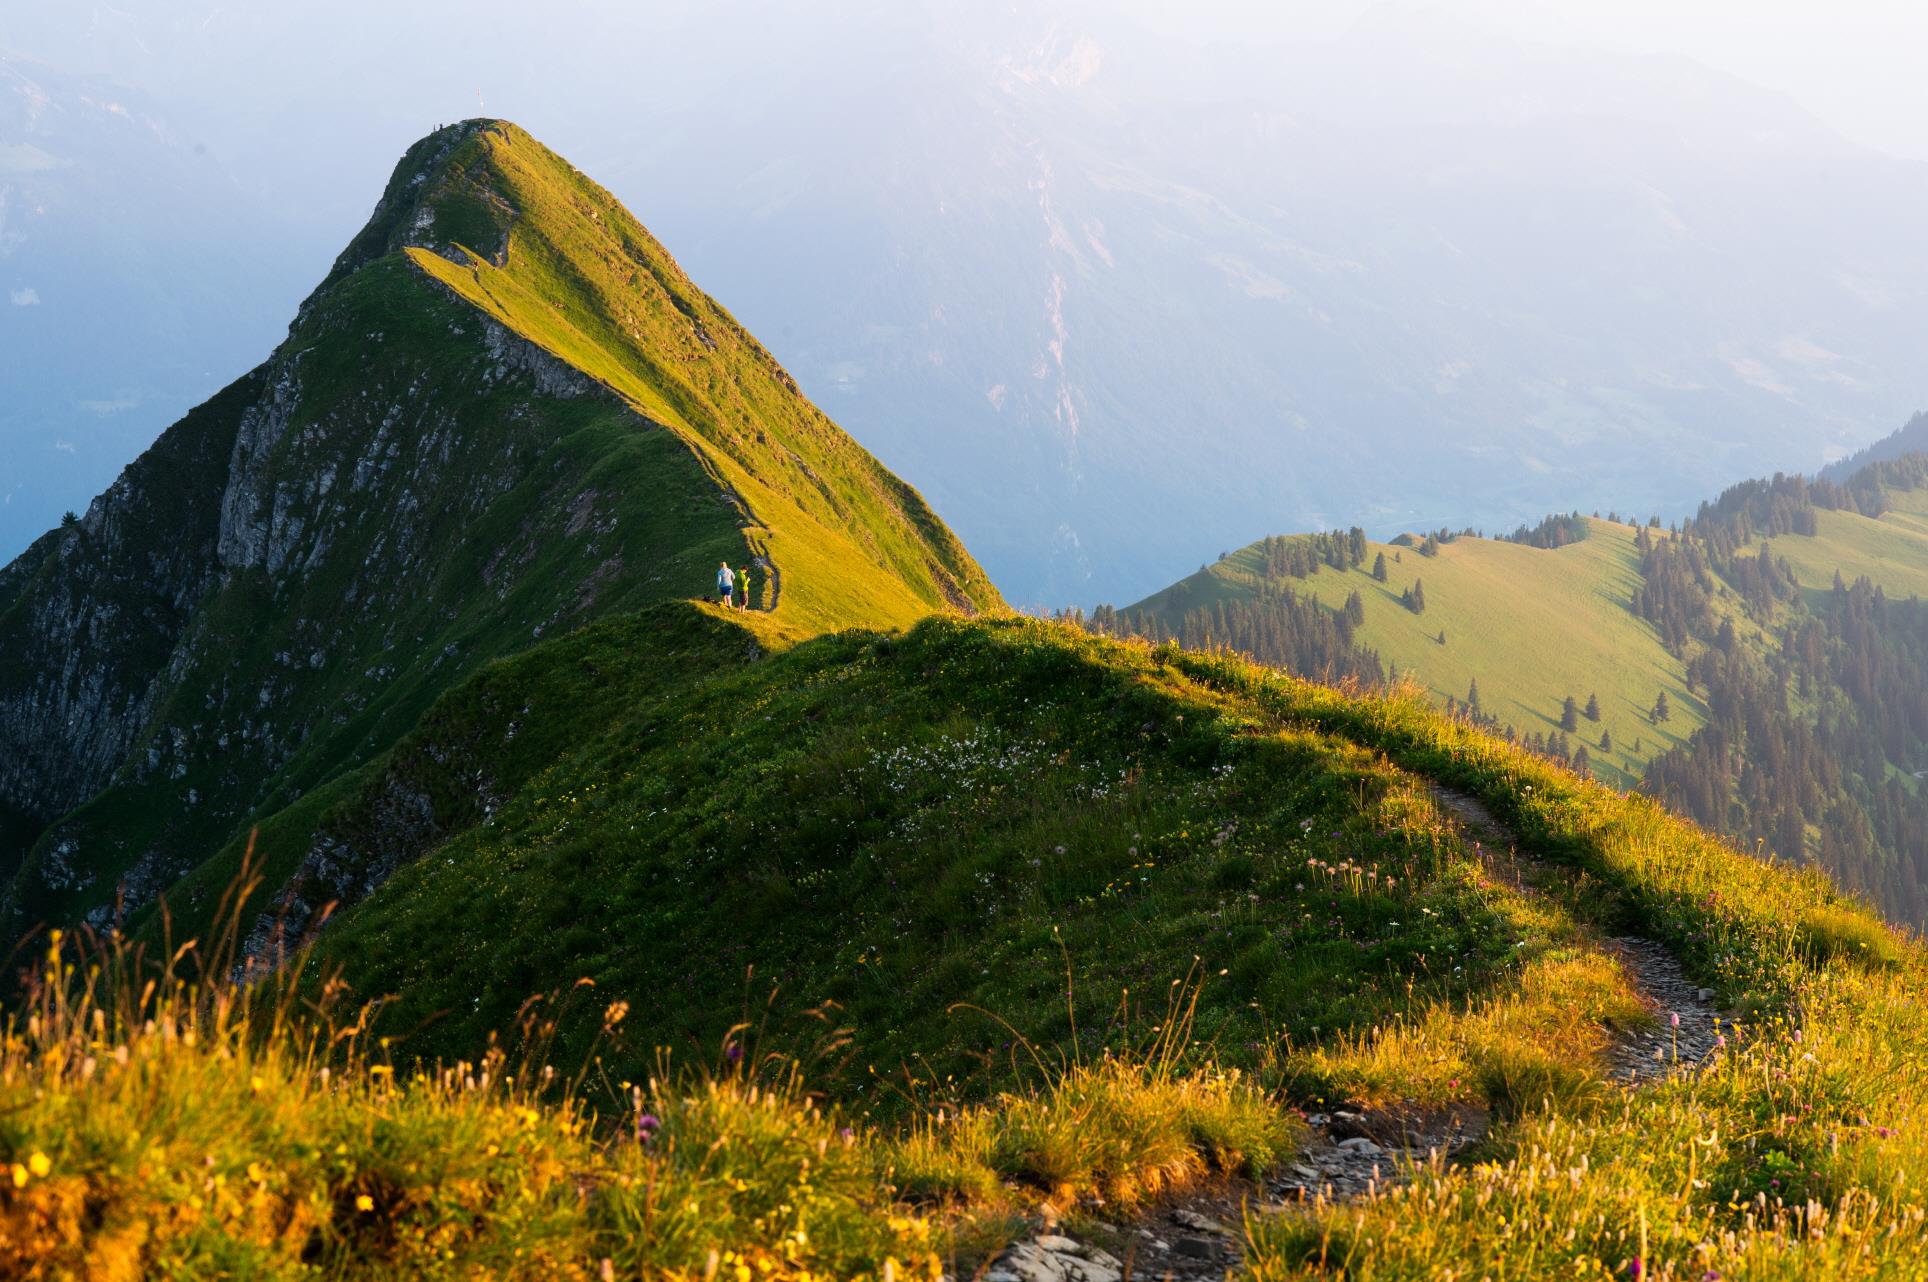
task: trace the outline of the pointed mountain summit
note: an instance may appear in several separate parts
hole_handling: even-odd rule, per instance
[[[482,119],[440,129],[407,151],[369,221],[307,301],[272,357],[167,430],[79,519],[46,534],[0,574],[0,861],[11,925],[109,916],[149,900],[259,815],[295,804],[392,746],[438,697],[486,663],[599,617],[704,595],[720,561],[752,566],[756,610],[740,620],[766,640],[999,605],[997,590],[921,498],[809,403],[786,373],[611,196],[513,124]]]

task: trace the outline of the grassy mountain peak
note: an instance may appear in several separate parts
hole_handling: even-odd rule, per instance
[[[607,193],[520,129],[501,121],[471,121],[438,130],[407,151],[369,221],[297,314],[287,340],[265,363],[170,429],[72,526],[50,533],[0,575],[0,763],[0,870],[13,880],[3,903],[17,926],[143,905],[262,815],[279,812],[385,753],[439,697],[486,663],[606,615],[710,593],[719,561],[745,569],[753,606],[742,623],[762,646],[842,628],[901,626],[932,612],[998,606],[997,590],[921,497],[811,405],[767,351],[686,276],[660,244]]]

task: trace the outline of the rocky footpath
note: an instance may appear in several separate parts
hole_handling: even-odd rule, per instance
[[[1419,1164],[1452,1161],[1484,1137],[1489,1119],[1485,1109],[1372,1109],[1360,1107],[1306,1115],[1309,1137],[1292,1161],[1261,1184],[1227,1184],[1151,1211],[1124,1227],[1094,1221],[1083,1241],[1055,1227],[1008,1248],[979,1275],[987,1282],[1194,1282],[1225,1278],[1238,1267],[1242,1252],[1242,1222],[1247,1215],[1291,1214],[1301,1203],[1369,1198],[1407,1177]],[[1702,1065],[1725,1043],[1716,991],[1690,981],[1674,954],[1654,940],[1623,935],[1603,942],[1624,963],[1654,1017],[1652,1023],[1617,1031],[1605,1055],[1608,1079],[1632,1089]],[[1473,839],[1513,848],[1513,835],[1475,798],[1434,786],[1435,799]],[[1514,852],[1510,879],[1527,893],[1536,893],[1517,874],[1535,862]]]

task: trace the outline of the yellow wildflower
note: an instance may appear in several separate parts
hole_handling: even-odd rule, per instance
[[[43,1152],[35,1151],[28,1160],[28,1167],[33,1175],[43,1178],[49,1174],[51,1169],[51,1161]]]
[[[364,1194],[357,1196],[355,1201],[356,1209],[361,1212],[372,1212],[374,1208],[374,1201],[370,1195]]]

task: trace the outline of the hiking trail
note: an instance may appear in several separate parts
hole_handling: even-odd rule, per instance
[[[1484,1138],[1491,1118],[1483,1105],[1464,1104],[1447,1107],[1340,1107],[1306,1116],[1310,1134],[1292,1160],[1261,1182],[1225,1180],[1117,1224],[1093,1220],[1080,1239],[1051,1224],[1031,1239],[1014,1243],[975,1275],[982,1282],[1200,1282],[1225,1279],[1241,1263],[1243,1238],[1240,1227],[1246,1214],[1289,1214],[1307,1202],[1344,1202],[1375,1194],[1408,1178],[1415,1164],[1451,1160]],[[1603,1059],[1608,1081],[1634,1090],[1702,1064],[1716,1048],[1718,1008],[1713,990],[1693,984],[1667,947],[1639,936],[1616,936],[1596,941],[1622,963],[1655,1019],[1649,1025],[1614,1029]],[[1557,870],[1532,855],[1483,803],[1469,795],[1428,780],[1432,801],[1454,821],[1460,840],[1478,855],[1490,876],[1529,896],[1546,897],[1535,883]]]

